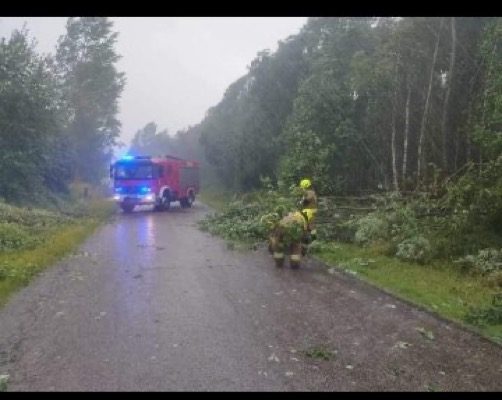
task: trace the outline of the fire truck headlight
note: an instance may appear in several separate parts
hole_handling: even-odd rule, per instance
[[[113,199],[117,201],[120,200],[120,195],[116,194],[113,196]]]
[[[153,201],[154,200],[154,196],[151,194],[146,196],[145,195],[145,200],[149,201]]]

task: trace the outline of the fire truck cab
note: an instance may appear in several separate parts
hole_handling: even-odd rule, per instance
[[[112,164],[110,168],[110,176],[113,180],[114,199],[124,212],[132,212],[137,205],[153,205],[155,211],[167,211],[170,207],[170,203],[179,201],[182,208],[187,208],[191,207],[199,190],[199,163],[167,155],[163,157],[139,156],[126,156]]]

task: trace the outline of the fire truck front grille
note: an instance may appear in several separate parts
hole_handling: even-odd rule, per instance
[[[124,194],[136,194],[140,193],[140,186],[125,186],[127,187],[122,187],[121,193]]]

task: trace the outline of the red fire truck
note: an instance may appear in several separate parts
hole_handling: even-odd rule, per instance
[[[110,166],[110,175],[114,183],[114,199],[120,206],[124,212],[132,212],[137,205],[153,205],[155,211],[164,211],[170,209],[170,203],[179,201],[182,208],[191,207],[199,190],[199,163],[167,155],[163,157],[139,156],[125,156]]]

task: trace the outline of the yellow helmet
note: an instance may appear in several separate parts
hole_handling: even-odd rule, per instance
[[[307,188],[311,187],[311,183],[310,179],[302,179],[300,183],[300,187],[304,189],[309,189]]]
[[[315,214],[315,210],[313,209],[307,208],[302,210],[302,214],[306,217],[307,221],[308,222],[309,222],[313,219]]]

